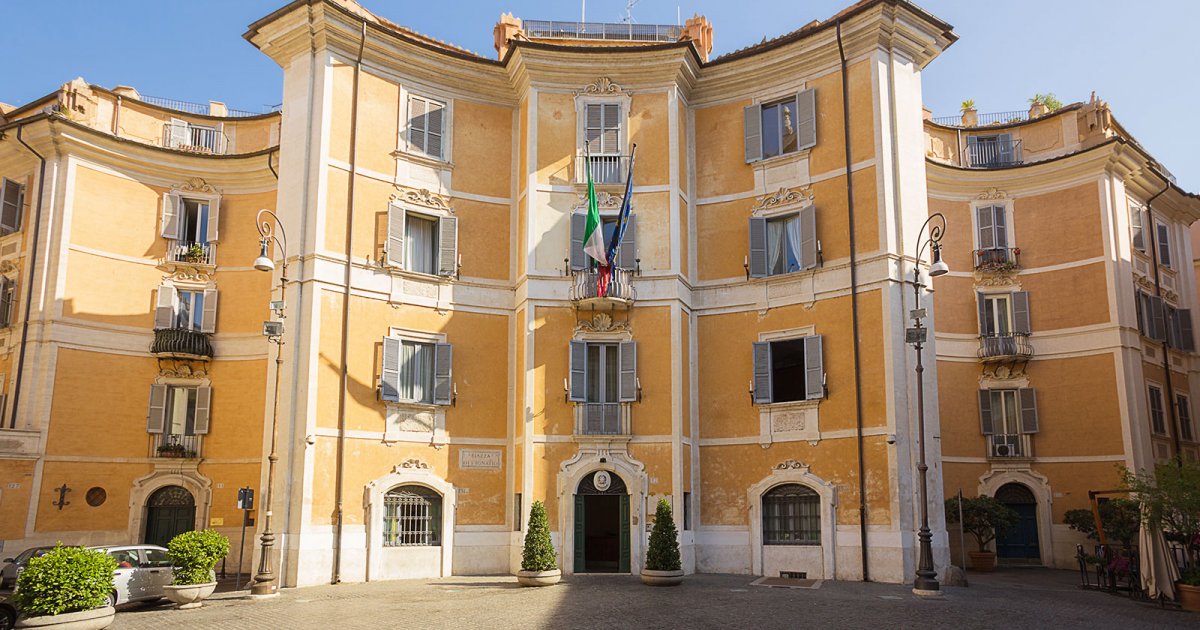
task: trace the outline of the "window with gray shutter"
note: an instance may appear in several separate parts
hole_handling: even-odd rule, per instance
[[[818,400],[825,397],[822,339],[820,335],[805,337],[805,369],[806,399],[811,400]]]
[[[445,104],[437,101],[416,96],[409,96],[409,112],[408,139],[410,149],[437,159],[443,159],[445,111]]]
[[[1144,224],[1145,210],[1131,202],[1129,205],[1131,230],[1132,234],[1132,246],[1139,251],[1146,252]]]
[[[979,390],[978,395],[980,410],[981,433],[984,435],[994,435],[994,426],[992,414],[992,391],[986,390]]]
[[[24,187],[15,181],[4,178],[0,184],[0,234],[7,234],[17,231],[20,227],[24,201]]]
[[[214,333],[217,314],[217,303],[218,297],[216,289],[206,289],[203,293],[203,304],[201,332],[210,333]]]
[[[1195,352],[1195,343],[1191,313],[1191,309],[1181,309],[1176,312],[1178,312],[1180,336],[1180,343],[1178,347],[1186,351]]]
[[[769,342],[753,342],[753,371],[754,403],[772,403],[771,385],[771,355]]]
[[[750,163],[762,159],[762,109],[760,104],[744,107],[744,140],[745,162]]]
[[[768,241],[767,228],[767,219],[762,217],[750,217],[749,222],[749,271],[751,277],[766,277],[768,273],[767,245]]]
[[[434,357],[433,405],[449,405],[453,402],[452,367],[452,345],[445,343],[436,343]]]
[[[197,435],[203,435],[208,433],[209,429],[211,409],[211,397],[212,399],[211,387],[204,386],[196,388],[196,401],[192,434]]]
[[[976,209],[977,222],[978,248],[982,250],[1003,249],[1008,248],[1007,231],[1007,214],[1005,206],[984,206]]]
[[[383,337],[383,344],[380,387],[380,399],[386,401],[399,401],[399,368],[401,349],[401,339],[393,337]]]
[[[637,400],[636,342],[629,341],[619,343],[619,402],[633,402]]]
[[[1020,406],[1021,428],[1021,432],[1027,434],[1037,433],[1039,431],[1038,420],[1038,413],[1036,399],[1036,394],[1034,388],[1022,388],[1018,390]]]
[[[387,228],[387,236],[385,247],[386,264],[390,266],[403,267],[404,262],[405,210],[402,206],[392,203],[388,207]]]
[[[164,432],[167,398],[167,386],[162,384],[153,384],[150,388],[150,393],[147,426],[147,432],[156,434]]]
[[[1166,340],[1165,302],[1161,297],[1155,296],[1147,296],[1151,338],[1158,341],[1162,341]]]
[[[805,270],[815,268],[819,265],[819,244],[816,231],[816,207],[811,205],[800,210],[799,216],[801,235],[800,267]]]
[[[155,316],[155,330],[161,330],[174,328],[175,322],[175,305],[177,300],[175,287],[168,285],[163,285],[159,287],[157,294]]]
[[[173,193],[165,193],[162,202],[162,209],[160,227],[160,233],[162,237],[170,239],[178,239],[180,232],[182,199],[180,195]]]
[[[587,262],[586,255],[584,251],[584,237],[586,226],[586,214],[576,212],[570,215],[570,245],[569,254],[571,269],[574,271],[584,270],[587,266]]]
[[[587,344],[583,341],[570,341],[569,371],[569,400],[575,402],[585,402],[587,391]]]
[[[220,204],[220,196],[212,198],[208,203],[208,209],[206,242],[215,242],[219,240],[219,232]],[[196,239],[199,241],[205,239]]]
[[[1022,291],[1012,293],[1013,323],[1013,333],[1020,335],[1027,335],[1031,334],[1031,327],[1028,292]]]
[[[457,234],[457,217],[443,216],[438,219],[438,275],[450,277],[457,277],[458,273]]]
[[[621,134],[620,103],[591,103],[586,105],[585,118],[585,140],[587,144],[587,153],[592,156],[615,155],[621,155],[620,138]],[[602,178],[594,171],[598,164],[593,164],[593,178],[597,178],[609,182],[611,178]]]
[[[636,260],[638,256],[637,251],[636,237],[637,231],[636,215],[632,214],[628,216],[624,234],[617,255],[617,266],[623,269],[635,269],[637,264]]]
[[[1168,267],[1172,267],[1172,260],[1169,227],[1165,224],[1161,223],[1157,223],[1157,243],[1160,263]]]
[[[798,93],[796,99],[798,138],[798,150],[803,150],[815,146],[817,139],[815,104],[815,89],[808,89]]]

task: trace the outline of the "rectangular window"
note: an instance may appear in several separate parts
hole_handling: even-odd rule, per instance
[[[986,135],[968,136],[967,141],[969,165],[978,168],[991,168],[1009,166],[1021,162],[1019,146],[1021,141],[1013,141],[1011,134],[992,134]]]
[[[982,334],[987,337],[1011,336],[1012,332],[1010,303],[1008,295],[986,295],[984,299],[983,327]]]
[[[12,233],[19,229],[23,212],[24,198],[24,187],[16,181],[5,178],[0,183],[0,236]]]
[[[767,221],[767,251],[768,275],[775,275],[800,271],[801,226],[799,214],[782,217],[772,218]]]
[[[411,485],[398,487],[387,492],[384,497],[383,534],[383,547],[409,546],[440,546],[441,512],[441,497],[431,490],[420,486]]]
[[[763,545],[820,545],[820,498],[814,491],[798,484],[791,484],[776,487],[762,497]]]
[[[179,240],[188,244],[195,243],[204,244],[209,242],[208,228],[209,220],[209,203],[203,200],[189,199],[182,199]]]
[[[817,238],[816,221],[816,210],[814,206],[807,206],[796,213],[769,217],[751,217],[748,226],[749,242],[747,262],[750,277],[765,277],[790,273],[819,267],[820,261],[820,244]]]
[[[822,336],[816,335],[804,337],[766,342],[753,343],[753,386],[755,403],[775,403],[822,399],[825,395],[822,347]]]
[[[618,387],[619,379],[619,372],[618,345],[614,343],[588,343],[587,348],[587,382],[586,403],[619,403]]]
[[[1007,261],[1007,256],[1001,255],[1001,251],[1006,254],[1008,246],[1007,211],[1006,207],[1002,205],[976,207],[977,235],[977,241],[979,252],[978,263],[1001,263]]]
[[[192,291],[178,290],[177,297],[174,328],[178,329],[198,331],[202,330],[203,321],[205,290]]]
[[[745,161],[748,163],[801,151],[816,145],[815,89],[807,89],[787,98],[744,107],[744,127]]]
[[[1131,200],[1130,199],[1129,204],[1132,245],[1134,248],[1142,252],[1146,252],[1145,219],[1145,209]]]
[[[1161,223],[1157,223],[1157,245],[1160,263],[1168,267],[1172,266],[1170,237],[1169,236],[1169,227],[1165,224]]]
[[[1159,435],[1168,435],[1164,412],[1162,393],[1158,387],[1150,385],[1149,390],[1149,404],[1151,424],[1153,433]]]
[[[432,275],[437,273],[438,236],[437,221],[431,218],[409,213],[406,218],[405,223],[406,258],[405,268],[411,271]]]
[[[164,433],[169,435],[182,436],[189,436],[194,434],[194,426],[197,404],[197,388],[172,386],[168,388],[168,395]]]
[[[771,371],[773,398],[773,402],[784,402],[806,400],[805,340],[801,338],[775,342],[771,342]]]
[[[400,400],[423,403],[431,403],[433,399],[434,361],[435,344],[429,343],[423,343],[407,340],[401,340],[400,349],[399,392]]]
[[[790,98],[762,106],[763,159],[797,151],[798,146],[797,135],[797,104],[795,98]]]
[[[1192,424],[1190,408],[1190,402],[1187,396],[1180,394],[1177,397],[1177,409],[1180,428],[1180,435],[1182,439],[1189,441],[1194,441],[1194,432]]]
[[[991,407],[992,419],[994,423],[994,430],[996,435],[1017,435],[1021,434],[1020,425],[1020,409],[1017,397],[1017,390],[991,390],[991,396],[992,402]]]
[[[416,96],[410,96],[409,100],[408,129],[408,143],[410,150],[415,151],[440,160],[444,158],[445,113],[446,103]]]
[[[618,434],[629,431],[622,421],[622,404],[636,402],[640,397],[636,367],[636,343],[631,341],[613,342],[588,342],[574,339],[569,345],[568,400],[579,404],[580,414],[576,431],[582,434]]]

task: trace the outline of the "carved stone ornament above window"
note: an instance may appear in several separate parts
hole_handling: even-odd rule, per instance
[[[18,260],[9,259],[7,260],[0,261],[0,273],[6,274],[10,274],[19,269]]]
[[[814,195],[810,186],[802,186],[794,188],[781,187],[777,192],[756,198],[756,205],[752,210],[754,214],[761,214],[782,206],[798,204],[807,206],[813,203]]]
[[[610,96],[622,94],[629,94],[618,84],[614,83],[607,77],[599,77],[595,82],[586,85],[575,92],[575,96],[584,95]]]
[[[807,471],[809,469],[808,465],[794,459],[789,459],[774,466],[776,470],[788,470],[790,469]]]
[[[1008,199],[1009,197],[1007,192],[993,187],[979,194],[977,198],[981,200],[997,200]]]
[[[165,360],[160,358],[159,362],[160,376],[164,378],[181,379],[208,379],[207,370],[205,364],[200,362],[194,363],[186,361],[173,359]]]
[[[630,328],[628,321],[614,321],[608,313],[598,312],[593,315],[592,321],[582,320],[578,321],[576,327],[576,331],[583,332],[619,332],[628,331]]]
[[[620,209],[625,198],[621,195],[615,195],[605,191],[596,191],[597,204],[599,209]],[[587,201],[586,193],[580,195],[575,209],[586,209]]]
[[[167,281],[183,283],[194,283],[207,284],[213,281],[214,277],[211,272],[201,268],[192,267],[178,261],[172,261],[171,272],[164,275],[162,280]]]
[[[454,211],[446,197],[432,192],[427,189],[415,189],[404,187],[400,185],[394,185],[398,192],[390,197],[394,201],[401,201],[446,211],[453,215]]]
[[[976,270],[974,273],[974,284],[976,288],[983,287],[1019,287],[1017,271],[1013,270]]]
[[[173,184],[172,189],[174,190],[212,194],[216,194],[220,192],[201,177],[193,177],[181,183]]]
[[[418,459],[411,458],[394,467],[394,472],[400,472],[404,470],[421,469],[429,469],[429,465]]]

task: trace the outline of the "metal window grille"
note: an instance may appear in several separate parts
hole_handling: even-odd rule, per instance
[[[388,492],[384,498],[384,512],[383,545],[388,547],[403,546],[440,546],[439,526],[441,517],[440,498],[412,488],[401,487]]]
[[[820,500],[815,491],[797,484],[789,484],[772,489],[763,498],[763,543],[770,545],[820,545]]]

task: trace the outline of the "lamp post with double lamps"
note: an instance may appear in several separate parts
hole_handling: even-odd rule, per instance
[[[929,329],[922,324],[927,312],[920,305],[921,293],[924,286],[921,279],[921,261],[927,248],[932,258],[929,273],[930,277],[942,276],[949,271],[948,265],[942,260],[940,243],[946,227],[945,218],[941,213],[935,213],[928,218],[918,232],[918,244],[913,271],[914,307],[910,313],[914,325],[906,330],[906,342],[914,346],[916,353],[917,416],[918,424],[919,460],[917,469],[919,473],[919,492],[921,524],[918,535],[919,543],[919,560],[913,587],[914,594],[930,596],[940,594],[940,585],[936,578],[931,545],[932,536],[929,526],[925,420],[924,416],[923,349]],[[928,239],[921,239],[928,228]]]
[[[281,254],[282,264],[280,279],[280,301],[271,301],[270,308],[279,321],[264,321],[263,335],[278,347],[276,352],[270,450],[268,458],[268,477],[262,504],[265,508],[264,528],[261,537],[260,564],[251,587],[251,595],[257,597],[274,595],[278,593],[277,579],[273,572],[271,556],[275,541],[272,524],[273,493],[276,463],[278,459],[277,451],[279,388],[281,374],[283,346],[283,321],[285,317],[287,274],[287,246],[286,233],[280,224],[279,218],[271,210],[261,209],[256,216],[256,226],[260,235],[260,255],[253,262],[254,269],[268,273],[274,271],[275,263],[269,255],[269,248],[273,241]]]

